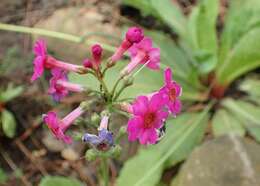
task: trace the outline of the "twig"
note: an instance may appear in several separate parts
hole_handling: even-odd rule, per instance
[[[31,153],[24,145],[21,141],[17,140],[15,140],[15,143],[19,148],[25,155],[38,169],[41,173],[42,175],[47,176],[48,174],[44,167],[36,161],[32,154]]]
[[[15,171],[18,169],[18,168],[14,162],[10,157],[10,155],[6,152],[1,149],[3,148],[0,148],[0,152],[4,159],[12,170]],[[24,185],[27,186],[32,186],[32,184],[28,181],[24,175],[23,174],[20,178]]]

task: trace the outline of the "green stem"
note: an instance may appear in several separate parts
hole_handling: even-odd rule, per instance
[[[109,90],[108,89],[103,79],[104,78],[99,78],[98,76],[98,79],[105,92],[106,95],[109,99],[110,95]]]
[[[90,45],[95,44],[96,44],[96,41],[90,41],[89,39],[87,42],[86,39],[84,36],[79,36],[71,34],[68,34],[60,32],[52,31],[44,29],[27,27],[8,24],[0,23],[0,30],[4,30],[16,32],[25,33],[29,34],[46,36],[55,38],[69,41],[77,43],[80,43],[85,42]],[[113,52],[117,49],[116,48],[110,45],[106,44],[103,43],[102,46],[105,50],[112,52]]]
[[[123,91],[126,87],[127,89],[127,86],[122,86],[120,90],[119,88],[119,90],[115,96],[113,100],[116,101],[117,99]]]
[[[109,186],[109,171],[108,162],[106,157],[102,157],[101,164],[101,172],[103,180],[103,182],[104,186]]]
[[[120,82],[123,78],[121,75],[117,80],[112,90],[111,96],[113,97],[117,87],[118,86]]]

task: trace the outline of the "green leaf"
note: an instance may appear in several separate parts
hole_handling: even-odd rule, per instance
[[[249,77],[245,79],[240,83],[239,88],[240,90],[246,92],[249,96],[253,98],[258,99],[258,100],[260,104],[260,99],[259,101],[260,95],[260,80],[257,76],[253,77],[249,76],[251,77]]]
[[[224,84],[228,84],[230,83],[240,76],[251,70],[255,69],[260,66],[260,55],[259,51],[260,47],[260,27],[251,30],[245,35],[244,35],[228,55],[225,60],[225,61],[217,70],[217,78],[220,83]]]
[[[254,28],[259,27],[260,17],[260,1],[258,0],[237,0],[233,1],[230,1],[229,8],[226,18],[223,32],[221,36],[221,42],[219,56],[219,65],[217,66],[221,67],[227,57],[232,50],[237,44],[241,38]]]
[[[133,98],[137,96],[138,95],[147,94],[159,89],[163,84],[163,73],[160,71],[153,71],[149,69],[145,68],[143,68],[140,73],[138,73],[135,77],[134,81],[134,85],[128,87],[120,97],[121,98]],[[90,88],[94,90],[99,90],[99,83],[94,77],[89,74],[85,75],[85,76],[74,74],[70,74],[69,77],[72,82],[81,83],[79,84],[85,85]],[[111,92],[111,90],[114,85],[115,82],[119,76],[120,71],[122,68],[128,64],[124,61],[120,61],[122,62],[118,62],[116,66],[108,70],[105,76],[105,81]]]
[[[217,41],[216,26],[216,22],[218,14],[218,0],[201,0],[198,6],[194,8],[188,20],[188,30],[187,39],[191,47],[194,51],[194,55],[196,60],[200,65],[199,69],[201,73],[207,73],[214,69],[217,63],[217,47],[218,49]]]
[[[8,179],[6,174],[2,168],[0,166],[0,184],[4,184],[7,180]]]
[[[172,68],[173,72],[173,77],[176,81],[182,85],[183,89],[183,94],[181,98],[181,99],[186,100],[199,100],[200,98],[200,94],[198,90],[202,87],[199,86],[201,86],[199,82],[199,74],[191,64],[191,63],[187,56],[182,49],[178,46],[176,44],[170,37],[160,32],[149,31],[145,33],[152,37],[156,47],[159,47],[161,51],[161,67],[164,68],[168,67]]]
[[[48,177],[44,177],[41,181],[39,185],[40,186],[59,186],[57,185],[64,186],[83,186],[83,184],[78,181],[74,179],[60,176],[46,176]]]
[[[175,165],[177,163],[185,159],[202,138],[207,123],[208,115],[208,107],[202,113],[198,114],[183,114],[174,119],[168,120],[166,126],[167,130],[165,136],[159,144],[151,146],[147,149],[140,150],[138,154],[127,162],[123,168],[117,181],[117,186],[152,186],[156,185],[159,181],[162,173],[163,168]]]
[[[7,110],[3,110],[1,113],[1,118],[2,128],[5,135],[10,138],[14,137],[16,130],[16,122],[14,117],[12,113]]]
[[[13,99],[21,94],[23,90],[23,87],[21,86],[14,87],[12,84],[9,84],[6,90],[2,91],[4,90],[1,91],[0,89],[0,102],[7,102]]]
[[[259,142],[260,142],[260,109],[259,105],[254,105],[248,102],[242,101],[236,101],[232,99],[227,99],[223,101],[222,105],[228,109],[234,114],[235,114],[237,118],[239,118],[242,123],[251,135]]]
[[[214,135],[217,136],[223,135],[225,134],[234,133],[240,136],[244,136],[245,134],[245,130],[242,125],[240,121],[233,115],[227,111],[223,109],[221,109],[217,111],[213,118],[212,124],[213,130]]]
[[[178,6],[178,5],[174,3],[170,0],[150,0],[154,8],[163,21],[168,25],[178,34],[184,37],[186,34],[186,27],[187,21],[181,10]]]

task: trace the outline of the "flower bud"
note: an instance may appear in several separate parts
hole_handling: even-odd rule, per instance
[[[100,122],[101,118],[100,117],[97,113],[93,113],[91,116],[91,123],[95,125],[96,126],[98,126]]]
[[[129,28],[126,34],[126,38],[129,42],[133,43],[137,43],[141,41],[144,37],[143,30],[140,28],[136,27],[133,27]]]
[[[86,159],[89,161],[93,161],[97,158],[98,154],[98,152],[97,151],[93,149],[89,149],[89,151],[88,149],[85,155]]]
[[[100,61],[102,54],[103,49],[102,48],[99,44],[94,44],[96,45],[93,45],[91,49],[92,49],[92,56],[95,62],[96,61]]]
[[[131,76],[128,76],[124,78],[123,81],[125,87],[131,86],[133,84],[134,80],[135,79]]]
[[[113,158],[117,158],[121,155],[122,149],[123,148],[119,145],[117,145],[111,149],[111,155]]]
[[[92,68],[93,66],[91,60],[87,59],[86,58],[83,62],[83,66],[86,68]]]

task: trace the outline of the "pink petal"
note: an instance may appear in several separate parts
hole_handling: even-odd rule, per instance
[[[138,48],[142,49],[148,52],[152,47],[152,39],[148,37],[144,37],[144,39],[140,42],[137,44]]]
[[[149,104],[149,111],[156,111],[160,109],[161,109],[164,104],[164,103],[163,99],[162,94],[158,93],[156,94],[154,94],[151,98]]]
[[[147,130],[143,130],[140,135],[139,139],[140,143],[145,145],[148,144],[155,144],[158,138],[158,137],[157,133],[155,129],[145,129]]]
[[[160,65],[160,49],[158,48],[154,48],[150,49],[148,56],[149,54],[149,63],[146,65],[150,68],[155,70],[159,69]]]
[[[133,141],[137,139],[141,130],[141,125],[142,127],[143,120],[142,118],[137,116],[138,117],[135,117],[129,120],[128,123],[127,131],[128,133],[128,137],[129,141]]]
[[[180,113],[182,105],[180,100],[176,99],[175,101],[168,104],[168,106],[171,112],[174,116],[179,113]]]
[[[148,98],[145,96],[138,96],[135,101],[133,105],[133,111],[134,115],[143,115],[147,112],[148,104]]]
[[[158,129],[162,127],[164,125],[164,121],[166,120],[168,116],[168,112],[166,112],[161,110],[157,112],[156,115],[157,116],[156,120],[154,124],[154,127]]]
[[[169,68],[167,68],[164,72],[165,81],[166,85],[167,85],[171,84],[172,80],[172,70]]]
[[[44,58],[40,56],[39,56],[35,58],[33,62],[34,66],[34,72],[31,78],[31,81],[34,81],[40,77],[41,77],[44,71]]]
[[[44,40],[40,40],[36,41],[36,42],[34,46],[34,51],[35,55],[40,56],[45,56],[47,54],[46,43]]]

